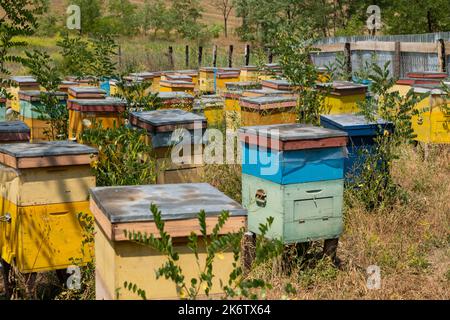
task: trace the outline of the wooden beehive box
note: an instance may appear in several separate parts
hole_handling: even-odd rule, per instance
[[[199,69],[199,89],[201,92],[208,93],[223,92],[226,88],[226,82],[238,82],[240,77],[240,69],[232,68],[223,68],[207,67],[203,67]]]
[[[261,84],[254,82],[226,82],[226,91],[222,93],[225,100],[225,117],[226,127],[229,129],[236,129],[240,126],[241,120],[241,110],[239,100],[243,95],[246,90],[257,89],[261,89]]]
[[[242,187],[243,205],[249,211],[248,220],[249,231],[259,234],[259,225],[266,223],[267,218],[274,217],[274,223],[268,234],[269,238],[280,238],[286,243],[294,243],[325,239],[335,239],[341,234],[343,227],[342,215],[344,160],[345,155],[344,148],[347,143],[347,136],[345,132],[298,124],[240,128],[239,137],[243,145]]]
[[[40,91],[40,86],[36,79],[30,76],[17,76],[9,78],[13,84],[8,90],[12,97],[11,100],[7,101],[7,107],[18,113],[20,112],[19,91]]]
[[[126,103],[124,100],[116,98],[108,98],[104,99],[76,99],[68,101],[69,117],[69,139],[79,139],[84,129],[94,125],[100,125],[104,128],[112,128],[121,126],[124,122],[123,114],[126,109]]]
[[[326,97],[324,101],[325,114],[331,114],[354,113],[358,112],[359,110],[357,103],[365,100],[368,89],[368,86],[346,81],[335,81],[330,83],[317,83],[317,88],[325,92],[326,93]]]
[[[284,79],[267,79],[269,80],[264,80],[260,83],[262,83],[262,87],[264,88],[282,91],[292,91],[296,88],[286,80]]]
[[[167,78],[164,80],[168,80],[172,81],[176,80],[181,81],[194,83],[192,77],[188,75],[178,74],[168,74],[164,77]]]
[[[79,99],[77,100],[86,99],[105,99],[106,97],[106,91],[96,87],[78,86],[80,87],[69,87],[68,90],[69,99]]]
[[[63,80],[59,86],[59,91],[63,92],[67,94],[70,87],[76,87],[80,84],[78,82],[65,80],[64,81]]]
[[[136,78],[140,78],[144,80],[142,81],[151,81],[152,83],[151,87],[150,88],[153,93],[159,92],[160,91],[160,87],[161,73],[159,72],[140,72],[138,73],[131,73],[130,76]]]
[[[449,97],[440,89],[440,85],[422,85],[413,87],[414,93],[419,94],[429,93],[430,95],[417,104],[415,107],[419,113],[419,115],[413,115],[412,120],[412,127],[416,136],[415,140],[421,142],[425,143],[446,144],[450,143],[450,108]]]
[[[45,142],[35,144],[23,143],[8,144],[0,145],[0,158],[1,214],[3,218],[9,216],[9,222],[0,224],[1,257],[9,264],[15,263],[20,272],[24,273],[64,269],[73,264],[72,259],[80,259],[80,266],[91,259],[88,248],[83,253],[83,239],[82,228],[78,219],[78,213],[90,214],[89,207],[89,194],[88,189],[95,186],[95,180],[89,164],[96,159],[97,149],[69,142]]]
[[[30,140],[30,128],[26,124],[21,121],[0,121],[0,144],[10,143],[29,142]]]
[[[194,102],[194,96],[188,93],[184,92],[159,92],[158,96],[162,103],[162,109],[182,109],[188,111],[192,111]]]
[[[204,139],[203,135],[207,126],[207,122],[205,117],[179,109],[166,109],[146,112],[132,112],[130,115],[130,123],[135,127],[146,130],[148,134],[147,142],[152,146],[154,155],[157,160],[157,168],[158,172],[157,181],[159,184],[192,182],[198,182],[202,180],[203,166],[203,149]],[[184,158],[178,163],[174,163],[171,157],[172,147],[178,144],[189,149],[189,153],[185,154],[181,152],[176,154]],[[186,130],[181,136],[177,133],[181,128]]]
[[[392,87],[391,91],[397,91],[399,92],[401,96],[406,96],[408,92],[416,86],[432,86],[436,87],[440,86],[441,82],[442,81],[438,79],[426,78],[402,78],[398,80],[397,80],[396,84]]]
[[[41,94],[46,94],[45,92],[37,91],[19,91],[19,99],[20,103],[19,118],[31,129],[31,137],[30,135],[31,142],[49,141],[49,137],[46,133],[50,128],[48,117],[35,110],[44,106],[41,101]],[[59,101],[58,108],[64,109],[66,108],[67,94],[63,92],[52,93],[57,99]]]
[[[197,114],[203,115],[207,120],[208,126],[212,126],[219,127],[223,125],[224,121],[224,101],[222,97],[218,95],[203,95],[194,102],[193,112]]]
[[[222,210],[230,211],[230,216],[219,235],[237,232],[246,225],[246,211],[238,204],[208,184],[174,184],[172,185],[150,185],[140,186],[95,188],[91,190],[91,209],[95,216],[96,226],[95,244],[96,248],[96,298],[109,300],[139,299],[137,295],[123,288],[124,281],[134,283],[146,292],[147,299],[175,299],[179,298],[175,284],[163,278],[156,279],[155,271],[167,260],[164,255],[150,247],[131,242],[125,235],[125,231],[152,234],[158,237],[159,233],[156,228],[153,216],[149,209],[151,204],[158,206],[165,224],[165,229],[173,239],[173,246],[180,256],[179,263],[187,279],[198,277],[199,271],[194,253],[187,247],[187,238],[193,231],[201,237],[197,215],[201,210],[205,210],[208,234],[217,222]],[[223,259],[216,258],[213,266],[214,274],[212,295],[221,294],[220,281],[226,283],[233,268],[233,254],[231,248],[223,253]],[[206,257],[205,246],[199,242],[199,262],[204,263]]]
[[[239,103],[241,110],[241,126],[266,125],[276,124],[295,123],[297,120],[297,100],[295,97],[275,96],[262,96],[264,97],[248,98],[240,98]]]
[[[253,81],[258,81],[258,78],[259,70],[257,66],[245,66],[240,68],[240,81],[244,81],[244,82],[248,81],[255,82]]]
[[[347,146],[348,152],[348,156],[344,162],[344,169],[345,177],[351,181],[355,176],[360,174],[363,169],[367,156],[367,154],[372,154],[376,146],[376,137],[384,134],[384,131],[392,132],[393,129],[392,124],[380,119],[375,122],[368,122],[363,115],[347,114],[342,114],[338,115],[321,115],[321,125],[326,128],[344,131],[348,134],[349,138]]]
[[[194,92],[195,85],[194,83],[190,81],[174,80],[161,80],[160,83],[160,92],[185,92],[191,94],[195,93]]]

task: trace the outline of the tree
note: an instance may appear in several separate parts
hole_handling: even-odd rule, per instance
[[[137,33],[139,24],[139,20],[137,17],[136,12],[137,6],[133,4],[128,0],[110,0],[109,5],[110,17],[113,17],[113,21],[117,23],[118,29],[118,33],[129,36],[135,35]]]
[[[215,0],[214,3],[219,10],[220,10],[224,20],[224,33],[225,37],[228,37],[228,22],[229,16],[235,4],[234,0]]]
[[[175,26],[176,31],[180,33],[183,38],[190,39],[197,39],[202,30],[202,28],[205,26],[197,22],[202,17],[202,10],[198,0],[172,0],[171,12],[176,23]]]
[[[67,5],[77,5],[80,7],[81,15],[81,28],[80,33],[90,33],[95,32],[100,18],[102,17],[101,8],[103,5],[103,0],[68,0]]]

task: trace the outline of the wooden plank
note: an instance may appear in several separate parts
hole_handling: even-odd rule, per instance
[[[316,48],[320,50],[320,52],[325,52],[323,53],[332,52],[343,52],[344,50],[345,44],[343,43],[336,43],[338,44],[323,45],[319,45],[313,46]]]
[[[425,43],[401,42],[401,52],[405,52],[426,53],[436,53],[437,49],[437,44],[435,43]]]
[[[395,42],[372,41],[359,41],[361,42],[351,43],[352,52],[353,51],[395,51]]]
[[[388,51],[392,52],[395,51],[395,42],[371,41],[359,41],[359,42],[350,43],[352,51]],[[427,43],[405,42],[401,42],[400,47],[401,52],[433,53],[435,53],[437,49],[437,43]],[[345,43],[337,43],[339,44],[321,45],[315,46],[323,52],[341,52],[345,50]]]

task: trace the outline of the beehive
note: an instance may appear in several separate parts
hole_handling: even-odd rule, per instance
[[[43,107],[41,100],[41,91],[20,91],[19,94],[20,107],[19,118],[31,129],[31,137],[30,135],[31,142],[36,142],[49,140],[49,136],[45,133],[50,129],[50,124],[47,115],[35,111],[39,108]],[[58,107],[63,110],[66,108],[67,94],[62,92],[51,93],[56,97],[59,102]]]
[[[271,97],[263,96],[265,97],[249,98],[242,98],[238,101],[241,108],[241,126],[265,125],[278,124],[295,123],[297,119],[296,109],[297,105],[297,99],[294,97],[289,97],[275,96]]]
[[[262,87],[265,88],[281,91],[292,91],[296,88],[286,80],[284,79],[270,79],[266,80],[262,80]]]
[[[175,80],[161,80],[160,83],[160,92],[185,92],[191,94],[195,93],[194,92],[194,87],[195,87],[194,83],[189,81]]]
[[[174,81],[172,80],[183,81],[193,83],[194,83],[192,77],[188,75],[178,74],[169,74],[165,75],[165,80],[167,80]]]
[[[240,81],[243,82],[251,81],[252,82],[258,81],[258,78],[259,70],[257,66],[245,66],[240,68]]]
[[[81,99],[105,99],[106,97],[106,92],[103,90],[99,88],[95,87],[80,86],[78,87],[69,87],[68,90],[69,99],[71,100],[76,99],[80,100]]]
[[[221,92],[225,90],[227,82],[238,82],[240,77],[240,69],[230,68],[222,68],[206,67],[202,67],[199,71],[199,90],[202,92],[207,92],[211,93],[216,92]]]
[[[78,83],[74,81],[70,81],[64,80],[64,82],[63,80],[59,86],[59,91],[63,92],[67,94],[68,94],[68,89],[71,87],[77,87],[79,85]]]
[[[69,139],[80,139],[82,133],[85,128],[94,125],[96,126],[101,124],[102,128],[112,128],[121,126],[124,122],[123,113],[126,109],[126,101],[116,98],[107,98],[105,99],[100,99],[82,100],[76,99],[68,101],[69,117]]]
[[[248,210],[248,227],[250,231],[260,234],[259,224],[266,224],[267,218],[273,217],[274,221],[266,237],[281,239],[287,244],[305,242],[324,239],[335,239],[339,237],[343,229],[342,205],[343,201],[344,176],[344,160],[345,152],[343,147],[347,144],[347,137],[345,132],[299,124],[252,127],[244,127],[239,130],[239,138],[243,144],[242,191],[243,206]]]
[[[0,121],[0,144],[10,143],[29,142],[30,138],[30,128],[26,124],[21,121]]]
[[[450,143],[450,105],[448,101],[448,98],[440,88],[433,88],[433,86],[426,87],[413,87],[414,92],[417,94],[429,93],[430,95],[417,104],[416,108],[420,115],[413,115],[412,119],[412,127],[416,136],[415,140],[420,142],[427,143],[446,144]]]
[[[224,122],[224,100],[218,95],[204,95],[197,99],[194,104],[193,112],[197,114],[203,115],[207,120],[208,126],[213,126],[218,127],[223,126]]]
[[[0,145],[0,177],[2,218],[8,221],[0,223],[0,241],[1,257],[9,264],[14,263],[20,272],[24,273],[64,269],[73,264],[72,259],[80,259],[80,266],[91,259],[88,248],[82,253],[83,243],[82,228],[78,219],[78,213],[90,214],[89,207],[89,194],[88,189],[95,186],[95,178],[91,172],[90,163],[96,158],[97,150],[89,147],[69,142],[45,142],[36,144],[22,143]]]
[[[166,231],[173,238],[173,245],[180,258],[177,264],[181,267],[186,279],[197,278],[199,273],[194,253],[187,246],[187,238],[193,231],[201,237],[197,215],[203,209],[206,214],[208,237],[222,210],[230,211],[230,217],[218,235],[238,232],[246,224],[246,211],[238,204],[208,184],[174,184],[165,185],[95,188],[91,190],[91,209],[95,216],[96,226],[95,242],[96,250],[96,296],[97,300],[108,299],[138,299],[139,297],[123,287],[124,281],[134,283],[146,292],[147,299],[175,299],[179,298],[175,284],[171,280],[156,279],[155,270],[164,264],[167,258],[155,249],[128,241],[124,231],[159,236],[149,207],[152,203],[159,207]],[[233,254],[231,248],[222,254],[223,257],[216,257],[213,266],[214,275],[211,295],[221,294],[220,281],[226,284],[233,267]],[[199,261],[202,265],[206,257],[205,247],[200,237],[199,246]]]
[[[204,133],[207,125],[206,118],[193,113],[178,109],[161,110],[142,112],[132,112],[130,115],[130,123],[135,127],[146,130],[148,134],[147,139],[148,144],[152,146],[153,151],[153,155],[157,160],[157,181],[159,184],[192,182],[200,182],[202,178]],[[172,149],[175,145],[184,146],[187,150],[188,154],[181,152],[175,153],[182,158],[178,163],[174,163],[172,157]],[[179,130],[184,130],[180,134]]]
[[[392,87],[390,91],[393,92],[397,91],[399,92],[401,96],[406,96],[409,91],[415,86],[439,86],[441,82],[441,81],[436,79],[418,78],[403,78],[398,80],[394,86]]]
[[[36,79],[30,76],[17,76],[15,77],[11,77],[10,79],[13,84],[8,90],[12,97],[7,103],[7,107],[18,113],[20,112],[19,91],[40,91],[40,86]]]
[[[188,93],[184,92],[159,92],[158,96],[162,103],[162,109],[182,109],[188,111],[192,111],[193,107],[194,100],[194,96]]]
[[[131,73],[130,76],[136,78],[142,78],[144,82],[145,81],[151,81],[152,83],[151,87],[150,88],[153,93],[159,92],[160,91],[160,87],[161,73],[159,72],[140,72],[138,73]]]
[[[318,89],[323,91],[326,93],[326,97],[324,101],[324,114],[331,114],[354,113],[359,111],[358,102],[362,102],[366,99],[366,95],[368,88],[367,86],[346,81],[335,81],[330,83],[318,83],[317,85]]]
[[[321,115],[321,125],[326,128],[332,129],[341,130],[347,133],[349,137],[347,148],[348,150],[348,156],[345,160],[344,165],[344,169],[345,177],[351,182],[355,176],[360,174],[367,157],[367,155],[373,153],[376,146],[376,137],[383,134],[386,129],[389,133],[393,130],[392,125],[381,119],[374,122],[367,121],[364,116],[352,114],[343,114],[339,115]]]

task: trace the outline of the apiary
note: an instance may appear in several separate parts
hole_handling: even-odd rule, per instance
[[[296,88],[286,80],[284,79],[270,79],[266,80],[262,80],[262,87],[265,88],[281,91],[292,91]]]
[[[254,82],[258,81],[258,78],[259,70],[257,66],[245,66],[240,68],[240,80],[241,82],[245,82],[249,81]]]
[[[68,90],[69,100],[78,99],[78,100],[85,99],[105,99],[106,97],[106,91],[96,87],[78,86],[80,87],[69,87]]]
[[[91,190],[91,209],[95,216],[96,230],[95,238],[96,254],[96,299],[116,300],[139,299],[137,295],[123,287],[125,281],[133,283],[146,292],[146,299],[179,299],[176,286],[172,281],[162,278],[156,279],[155,270],[165,263],[166,257],[154,248],[131,242],[124,232],[159,235],[153,216],[149,209],[151,204],[155,204],[161,212],[161,217],[165,224],[165,230],[172,238],[174,249],[181,257],[177,263],[182,269],[186,279],[197,278],[199,273],[196,256],[187,246],[187,237],[194,231],[200,238],[201,236],[197,215],[201,210],[205,210],[208,235],[208,242],[211,230],[217,223],[223,209],[231,214],[218,236],[230,233],[236,233],[245,228],[247,212],[239,204],[208,184],[200,183],[194,184],[148,185],[140,186],[95,188]],[[211,296],[223,294],[219,282],[227,283],[230,274],[233,270],[233,253],[231,248],[223,252],[220,257],[216,257],[213,265],[214,275]],[[199,238],[199,263],[203,264],[207,255],[202,239]]]
[[[162,109],[182,109],[188,111],[192,111],[194,102],[194,96],[188,93],[184,92],[159,92],[158,96],[162,103]]]
[[[368,154],[372,154],[376,146],[376,137],[385,133],[386,129],[388,133],[393,131],[392,125],[382,119],[372,122],[367,121],[363,115],[349,114],[341,114],[337,115],[321,115],[321,125],[326,128],[345,131],[348,134],[349,138],[347,146],[348,152],[348,156],[344,162],[344,169],[345,177],[350,181],[357,175],[359,175],[362,169]]]
[[[19,91],[40,91],[40,86],[36,79],[30,76],[16,76],[10,78],[13,85],[7,90],[12,96],[11,100],[7,101],[7,107],[18,113],[20,112],[20,106]]]
[[[339,238],[343,228],[342,204],[343,204],[345,147],[347,143],[347,136],[345,132],[300,124],[280,125],[239,128],[239,138],[243,146],[242,189],[243,205],[248,211],[248,227],[249,231],[259,234],[259,225],[266,223],[267,218],[273,217],[274,221],[267,235],[270,238],[282,239],[285,244],[306,242],[318,240],[330,240]]]
[[[204,115],[207,120],[208,126],[213,126],[218,127],[223,126],[224,122],[224,101],[221,96],[217,95],[204,95],[197,99],[194,103],[193,113]]]
[[[295,123],[297,120],[297,99],[294,97],[289,97],[275,96],[271,97],[263,96],[264,97],[248,98],[240,98],[239,103],[241,110],[241,126],[267,125],[278,124]]]
[[[200,182],[202,177],[203,169],[203,155],[204,135],[207,124],[205,117],[179,109],[161,109],[156,111],[134,112],[130,113],[130,122],[133,126],[147,131],[147,143],[152,146],[153,151],[153,155],[157,160],[157,184],[193,182]],[[172,152],[174,147],[179,148],[177,153],[178,159],[172,158]]]
[[[447,95],[440,89],[439,86],[417,86],[413,87],[414,93],[418,94],[429,93],[430,95],[418,103],[415,108],[419,111],[419,115],[413,115],[412,120],[411,118],[413,131],[417,136],[414,140],[425,143],[446,144],[450,143],[450,106]]]
[[[317,88],[325,92],[326,96],[324,102],[325,114],[331,114],[354,113],[359,111],[358,102],[364,101],[368,90],[368,86],[345,81],[335,81],[330,83],[317,83]]]
[[[30,142],[30,128],[26,124],[21,121],[0,121],[0,144],[13,143],[26,142]]]
[[[189,81],[175,80],[161,80],[160,83],[160,92],[185,92],[193,95],[195,86],[193,82]]]
[[[100,125],[104,128],[112,128],[121,126],[124,122],[123,115],[126,109],[126,103],[124,100],[112,97],[104,99],[91,99],[82,100],[76,99],[68,101],[69,117],[69,139],[80,139],[82,133],[85,128],[88,128],[93,125]]]
[[[68,94],[68,89],[71,87],[77,87],[79,85],[78,83],[74,81],[70,81],[64,80],[64,82],[63,80],[59,86],[59,91],[63,92],[67,94]]]
[[[91,171],[90,163],[96,159],[97,149],[69,142],[43,142],[34,144],[24,143],[4,144],[0,146],[0,169],[1,205],[0,242],[1,258],[9,264],[14,264],[21,273],[37,272],[64,269],[73,264],[72,258],[79,259],[80,266],[92,259],[88,246],[83,250],[83,237],[82,228],[78,219],[78,213],[90,214],[89,205],[89,188],[95,187],[95,177]]]
[[[41,94],[48,94],[37,91],[20,91],[19,94],[20,107],[19,114],[19,118],[31,129],[31,142],[36,142],[49,140],[49,136],[47,132],[50,128],[48,115],[36,111],[45,108],[41,100]],[[51,93],[58,100],[58,105],[57,107],[63,110],[66,108],[67,94],[62,92]]]
[[[160,91],[160,87],[161,73],[159,72],[140,72],[138,73],[131,73],[130,76],[136,78],[140,78],[144,80],[142,81],[151,81],[152,83],[150,90],[155,93]]]

